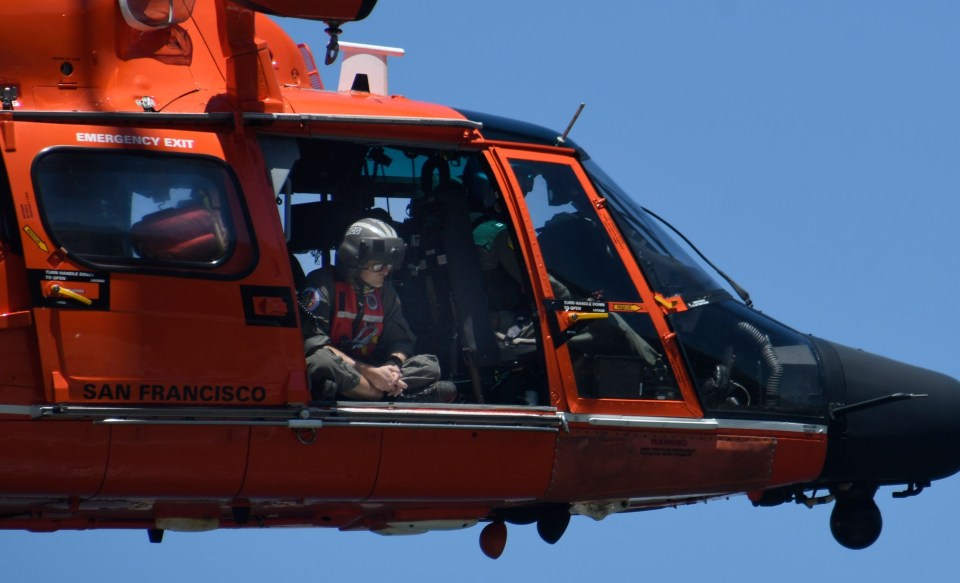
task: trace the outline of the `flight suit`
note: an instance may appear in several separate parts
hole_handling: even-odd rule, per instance
[[[416,338],[403,315],[396,291],[388,280],[382,288],[375,289],[342,280],[334,268],[323,268],[310,273],[300,297],[307,368],[315,400],[336,400],[341,393],[354,387],[360,382],[360,373],[335,353],[324,348],[331,345],[361,362],[379,365],[389,362],[392,354],[399,353],[410,356],[413,352]],[[438,360],[432,355],[418,355],[407,358],[400,366],[403,379],[407,385],[406,394],[412,395],[438,381],[441,375]]]

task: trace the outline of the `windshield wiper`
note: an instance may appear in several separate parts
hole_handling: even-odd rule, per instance
[[[720,269],[711,261],[682,233],[671,224],[657,214],[644,207],[640,207],[647,213],[659,221],[668,228],[681,239],[708,265],[730,285],[740,298],[748,307],[752,307],[753,303],[748,292],[733,280],[733,279]]]

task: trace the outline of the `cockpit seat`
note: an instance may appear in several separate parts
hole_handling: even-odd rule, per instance
[[[471,374],[475,394],[479,402],[483,402],[483,391],[480,385],[479,368],[503,366],[537,350],[535,345],[520,345],[510,346],[499,340],[491,320],[491,304],[487,294],[478,252],[473,237],[473,226],[465,193],[459,183],[451,181],[445,188],[444,205],[443,238],[444,251],[447,257],[450,289],[458,321],[461,349]]]

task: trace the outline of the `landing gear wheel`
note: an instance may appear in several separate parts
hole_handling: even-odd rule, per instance
[[[542,540],[552,545],[559,541],[569,524],[571,516],[567,508],[563,507],[543,514],[537,522],[537,530]]]
[[[882,529],[882,518],[881,513],[872,497],[849,497],[838,496],[830,520],[831,532],[838,543],[847,548],[857,550],[866,548],[873,544],[879,537]]]

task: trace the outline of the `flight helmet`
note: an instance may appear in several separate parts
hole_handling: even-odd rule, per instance
[[[395,269],[401,265],[404,257],[406,246],[393,227],[385,222],[375,218],[364,218],[355,222],[348,227],[337,251],[336,267],[342,277],[350,281],[356,280],[362,268],[369,263],[388,263]]]

